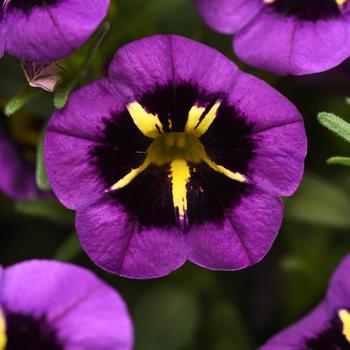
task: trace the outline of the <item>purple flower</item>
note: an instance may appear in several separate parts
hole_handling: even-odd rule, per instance
[[[304,318],[275,336],[259,349],[262,350],[346,350],[350,349],[350,254],[342,262],[335,272],[332,278],[325,298],[319,305]]]
[[[128,350],[132,348],[133,338],[132,323],[125,304],[119,294],[100,280],[89,271],[74,265],[53,261],[33,260],[20,263],[4,269],[0,268],[0,349],[15,350],[95,350],[99,349],[110,350]]]
[[[35,161],[36,157],[35,150],[36,144],[39,138],[39,132],[34,129],[32,124],[33,120],[27,115],[15,115],[8,119],[0,110],[0,190],[13,199],[18,200],[29,200],[40,196],[41,194],[36,185],[35,174]]]
[[[234,45],[234,50],[238,57],[250,65],[282,75],[290,74],[299,75],[324,71],[334,67],[350,56],[350,36],[348,35],[350,28],[350,0],[195,0],[199,10],[206,23],[213,29],[226,34],[235,34]]]
[[[52,61],[64,58],[77,48],[82,45],[95,30],[106,15],[108,8],[109,0],[0,0],[2,11],[0,14],[0,58],[4,51],[12,55],[25,60],[42,62],[47,61]]]
[[[270,248],[280,227],[283,209],[279,196],[292,194],[299,184],[303,170],[306,142],[302,119],[295,107],[276,91],[262,81],[240,71],[231,61],[215,50],[191,40],[176,36],[154,36],[126,45],[116,53],[109,68],[109,76],[74,92],[64,110],[56,112],[50,120],[45,140],[45,154],[49,180],[60,201],[69,208],[77,210],[76,227],[82,246],[95,263],[108,271],[133,278],[150,278],[165,275],[180,267],[187,259],[206,268],[224,270],[241,269],[260,261]]]

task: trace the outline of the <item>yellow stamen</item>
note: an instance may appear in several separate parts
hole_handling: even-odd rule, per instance
[[[5,350],[7,342],[6,329],[6,327],[5,318],[3,314],[0,309],[0,350]]]
[[[240,182],[245,182],[246,180],[246,178],[241,174],[237,172],[233,172],[226,168],[220,165],[218,165],[207,157],[206,157],[202,159],[206,164],[214,170],[221,173],[222,174],[233,180]]]
[[[201,118],[206,109],[203,107],[193,106],[189,112],[188,119],[185,127],[185,131],[197,137],[202,136],[209,128],[215,119],[217,114],[217,112],[220,106],[220,102],[216,102],[204,117],[201,121]]]
[[[340,319],[343,325],[343,327],[342,332],[349,344],[350,342],[350,314],[347,310],[343,309],[341,309],[338,313]]]
[[[176,159],[171,162],[170,167],[170,173],[172,185],[172,195],[174,208],[178,209],[178,212],[180,219],[184,219],[187,208],[187,185],[189,181],[190,177],[190,169],[186,161],[181,159]]]
[[[335,0],[338,6],[342,6],[347,0]]]
[[[163,127],[157,115],[152,114],[145,111],[143,107],[137,102],[133,102],[127,106],[128,111],[138,129],[146,136],[150,138],[155,138],[159,136],[162,131],[163,133]]]
[[[148,167],[150,163],[148,162],[147,157],[145,161],[139,168],[133,169],[125,176],[116,183],[111,187],[111,190],[118,190],[126,186]]]

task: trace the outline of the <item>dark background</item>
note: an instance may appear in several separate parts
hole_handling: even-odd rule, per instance
[[[231,37],[215,33],[204,25],[191,0],[112,0],[108,21],[112,28],[95,55],[87,77],[81,84],[102,77],[113,54],[123,43],[157,33],[175,33],[197,40],[216,48],[240,65],[243,70],[255,74],[267,81],[291,100],[299,109],[305,120],[309,148],[304,179],[301,187],[293,197],[285,200],[286,208],[283,226],[272,249],[261,263],[242,271],[232,272],[218,272],[206,270],[188,263],[181,269],[164,278],[154,280],[138,281],[125,279],[106,273],[95,266],[81,250],[74,233],[74,213],[63,208],[54,199],[48,202],[42,200],[16,203],[0,193],[0,264],[4,266],[27,259],[36,258],[57,259],[76,263],[95,271],[100,277],[120,291],[127,302],[135,323],[136,350],[233,350],[246,350],[255,349],[269,337],[306,313],[323,297],[331,273],[350,248],[350,208],[350,169],[324,163],[327,158],[334,155],[350,155],[349,145],[317,123],[316,115],[321,111],[332,112],[346,119],[350,117],[350,107],[345,100],[350,91],[350,64],[346,63],[326,73],[301,77],[279,77],[255,70],[238,62],[232,52]],[[26,82],[18,60],[6,55],[0,62],[0,99],[2,106],[26,86]],[[43,91],[38,91],[32,101],[19,112],[37,121],[37,125],[45,125],[53,110],[52,95]],[[75,77],[84,67],[88,51],[93,39],[62,63],[66,68],[65,84]]]

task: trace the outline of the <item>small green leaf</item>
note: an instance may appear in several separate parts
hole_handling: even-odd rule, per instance
[[[347,141],[350,142],[350,124],[341,118],[331,113],[323,112],[322,112],[318,114],[318,119],[321,124],[333,132]]]
[[[4,111],[5,116],[10,116],[19,110],[36,96],[39,94],[38,89],[32,88],[28,86],[27,86],[20,91],[12,98],[10,100],[6,105]]]
[[[286,217],[298,222],[303,222],[311,224],[318,224],[341,228],[346,228],[350,227],[350,199],[342,188],[337,187],[334,183],[326,180],[315,175],[305,174],[303,181],[298,191],[294,196],[285,200],[286,204]]]
[[[334,164],[339,165],[350,166],[350,157],[336,156],[327,159],[327,164]]]
[[[350,105],[350,97],[346,97],[346,99],[345,100],[348,105]]]
[[[43,145],[45,130],[43,130],[37,147],[36,172],[36,181],[38,188],[44,191],[49,191],[51,188],[47,175],[44,160],[44,156]]]
[[[82,74],[82,76],[86,76],[90,67],[94,57],[99,47],[108,33],[110,29],[110,25],[109,22],[103,22],[98,29],[95,35],[95,38],[89,50],[86,61],[84,70]]]
[[[189,292],[183,289],[171,287],[157,287],[147,291],[147,292],[140,301],[135,310],[136,345],[135,350],[152,350],[159,349],[174,350],[179,350],[189,345],[195,334],[199,321],[199,306],[196,298]]]
[[[60,84],[54,93],[53,103],[55,108],[58,109],[63,109],[65,106],[67,102],[69,96],[72,91],[76,86],[78,82],[78,78],[76,78],[72,80],[67,84]]]
[[[56,222],[61,224],[65,224],[69,225],[74,223],[74,214],[70,211],[62,206],[57,200],[51,199],[38,199],[29,201],[17,202],[15,205],[15,209],[20,213],[25,215],[48,219]]]
[[[72,232],[64,241],[62,244],[55,253],[53,258],[56,260],[65,261],[73,261],[75,258],[81,254],[82,250],[79,240],[78,240],[76,232]]]

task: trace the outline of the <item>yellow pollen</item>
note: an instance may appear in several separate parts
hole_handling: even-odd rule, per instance
[[[171,162],[170,167],[170,173],[172,185],[172,189],[173,205],[178,211],[179,216],[182,221],[185,216],[187,209],[187,185],[189,181],[190,177],[190,169],[186,161],[180,159],[176,159]]]
[[[342,332],[349,344],[350,344],[350,314],[347,310],[343,309],[341,309],[338,313],[340,319],[343,325],[343,327]]]
[[[4,316],[0,308],[0,350],[5,350],[7,342],[6,329],[5,317]]]

